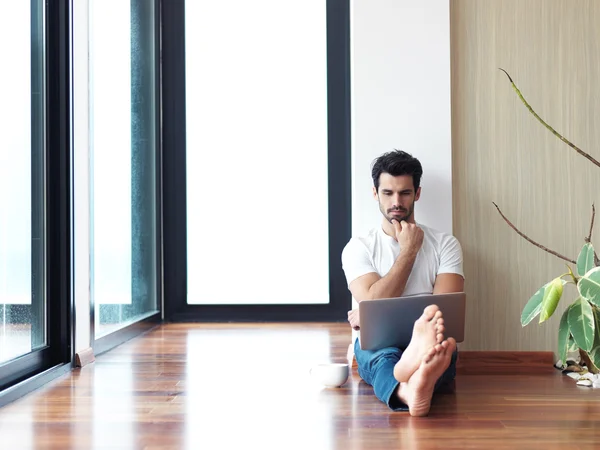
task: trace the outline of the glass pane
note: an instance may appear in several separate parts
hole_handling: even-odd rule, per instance
[[[95,308],[95,338],[99,337],[136,321],[157,310],[156,267],[156,169],[155,85],[154,2],[145,0],[92,0],[90,4],[90,86],[92,161],[92,291]]]
[[[43,24],[43,2],[39,1],[7,2],[0,17],[0,52],[4,61],[10,62],[0,73],[0,111],[2,111],[0,123],[0,364],[44,346],[46,342],[44,272],[44,129]]]
[[[189,0],[186,4],[187,212],[188,304],[300,304],[329,302],[327,115],[326,1],[284,2],[279,0],[233,1]],[[233,284],[237,289],[222,289]]]

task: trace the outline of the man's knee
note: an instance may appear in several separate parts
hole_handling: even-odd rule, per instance
[[[355,349],[356,357],[359,369],[361,368],[364,370],[372,371],[382,364],[390,362],[394,364],[400,360],[402,353],[400,349],[392,347],[388,347],[374,351]]]

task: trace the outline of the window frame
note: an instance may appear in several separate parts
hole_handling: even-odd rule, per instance
[[[154,63],[153,67],[155,84],[154,85],[155,105],[154,126],[156,147],[155,152],[155,181],[154,185],[155,193],[155,215],[156,239],[155,243],[156,257],[156,278],[157,310],[140,315],[132,323],[100,337],[96,339],[95,324],[96,311],[93,292],[90,292],[90,342],[95,355],[99,355],[133,338],[154,328],[162,322],[163,314],[162,275],[163,271],[162,246],[162,157],[162,135],[160,118],[161,114],[161,70],[160,66],[161,58],[161,0],[152,0],[154,9]],[[145,0],[130,0],[139,2],[143,5],[148,2]],[[92,270],[89,275],[93,276]],[[92,199],[90,194],[90,203]]]
[[[213,322],[228,321],[244,322],[257,321],[345,321],[351,305],[351,297],[341,265],[341,252],[351,236],[351,159],[350,84],[350,0],[326,0],[327,47],[328,163],[329,234],[329,304],[243,305],[187,305],[186,150],[185,30],[185,0],[162,0],[163,27],[162,36],[163,60],[162,74],[163,118],[163,145],[167,150],[163,157],[164,235],[164,297],[165,319],[176,322],[191,321]]]
[[[45,170],[44,175],[45,198],[43,207],[45,224],[45,284],[46,300],[45,309],[46,345],[36,350],[2,364],[2,376],[0,380],[0,406],[13,401],[74,368],[74,322],[74,313],[72,251],[73,240],[72,183],[73,142],[72,135],[72,78],[71,74],[72,60],[71,50],[72,36],[72,0],[46,0],[42,15],[45,57],[42,67],[45,79],[43,117],[36,116],[36,110],[32,107],[32,124],[44,120],[43,137],[32,135],[32,144],[37,140],[44,145]],[[33,22],[34,7],[38,6],[36,0],[31,0]],[[41,205],[32,205],[32,209]]]

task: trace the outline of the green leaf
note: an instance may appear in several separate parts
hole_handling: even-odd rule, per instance
[[[563,313],[560,322],[558,336],[558,340],[559,358],[563,364],[566,364],[566,357],[568,349],[570,333],[568,322],[568,313],[571,307],[568,307]]]
[[[595,267],[583,275],[580,279],[577,285],[578,290],[581,296],[588,300],[590,302],[599,307],[600,307],[600,267]]]
[[[574,352],[578,351],[578,347],[573,338],[572,334],[570,334],[568,340],[568,352]]]
[[[577,271],[579,276],[584,276],[588,272],[595,267],[594,260],[594,249],[591,243],[586,243],[583,247],[577,259]]]
[[[600,320],[597,311],[594,311],[595,325],[596,323],[594,343],[592,348],[588,355],[590,359],[596,368],[600,370]]]
[[[555,310],[562,295],[563,291],[563,285],[565,282],[561,278],[557,278],[553,280],[545,287],[540,316],[539,323],[541,323],[545,321],[552,316]]]
[[[548,282],[543,286],[529,299],[522,312],[521,321],[522,326],[524,327],[528,324],[541,312],[542,308],[542,303],[545,292],[545,288],[552,282]],[[567,282],[561,279],[563,287]]]
[[[523,327],[530,323],[540,312],[542,307],[542,302],[546,285],[544,285],[531,297],[523,309],[521,319],[521,323]]]
[[[570,307],[568,315],[568,322],[571,333],[578,347],[586,351],[591,350],[594,342],[595,328],[595,322],[592,308],[586,299],[579,297]]]

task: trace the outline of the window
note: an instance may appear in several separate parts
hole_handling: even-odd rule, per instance
[[[30,2],[13,2],[8,5],[9,12],[0,17],[0,47],[5,61],[12,61],[11,70],[1,70],[0,75],[0,96],[3,100],[0,108],[3,112],[0,124],[0,364],[44,346],[46,342],[45,317],[46,301],[43,266],[45,242],[44,215],[44,140],[44,97],[43,67],[40,63],[45,55],[39,28],[41,24]]]
[[[0,48],[6,65],[0,73],[1,120],[0,125],[0,405],[69,369],[72,355],[70,319],[71,293],[70,163],[71,159],[69,101],[70,96],[68,51],[70,39],[69,11],[65,2],[45,2],[41,0],[12,3],[5,5],[0,20]],[[42,374],[30,383],[21,383],[36,374]]]
[[[94,337],[97,339],[158,313],[158,268],[157,141],[156,114],[157,110],[156,59],[156,2],[143,0],[91,0],[90,5],[90,128],[91,152],[91,248],[92,295],[94,306]]]
[[[351,303],[340,262],[341,252],[350,235],[349,36],[349,6],[347,0],[314,0],[296,4],[266,0],[248,3],[240,0],[223,4],[206,0],[190,0],[164,4],[164,88],[165,107],[164,114],[165,170],[165,293],[167,317],[174,320],[318,320],[343,318]]]
[[[313,0],[300,4],[275,0],[216,2],[209,0],[187,0],[186,5],[186,54],[187,182],[188,304],[226,304],[329,303],[327,127],[327,70],[326,2]],[[242,289],[238,290],[222,289],[233,282]]]

